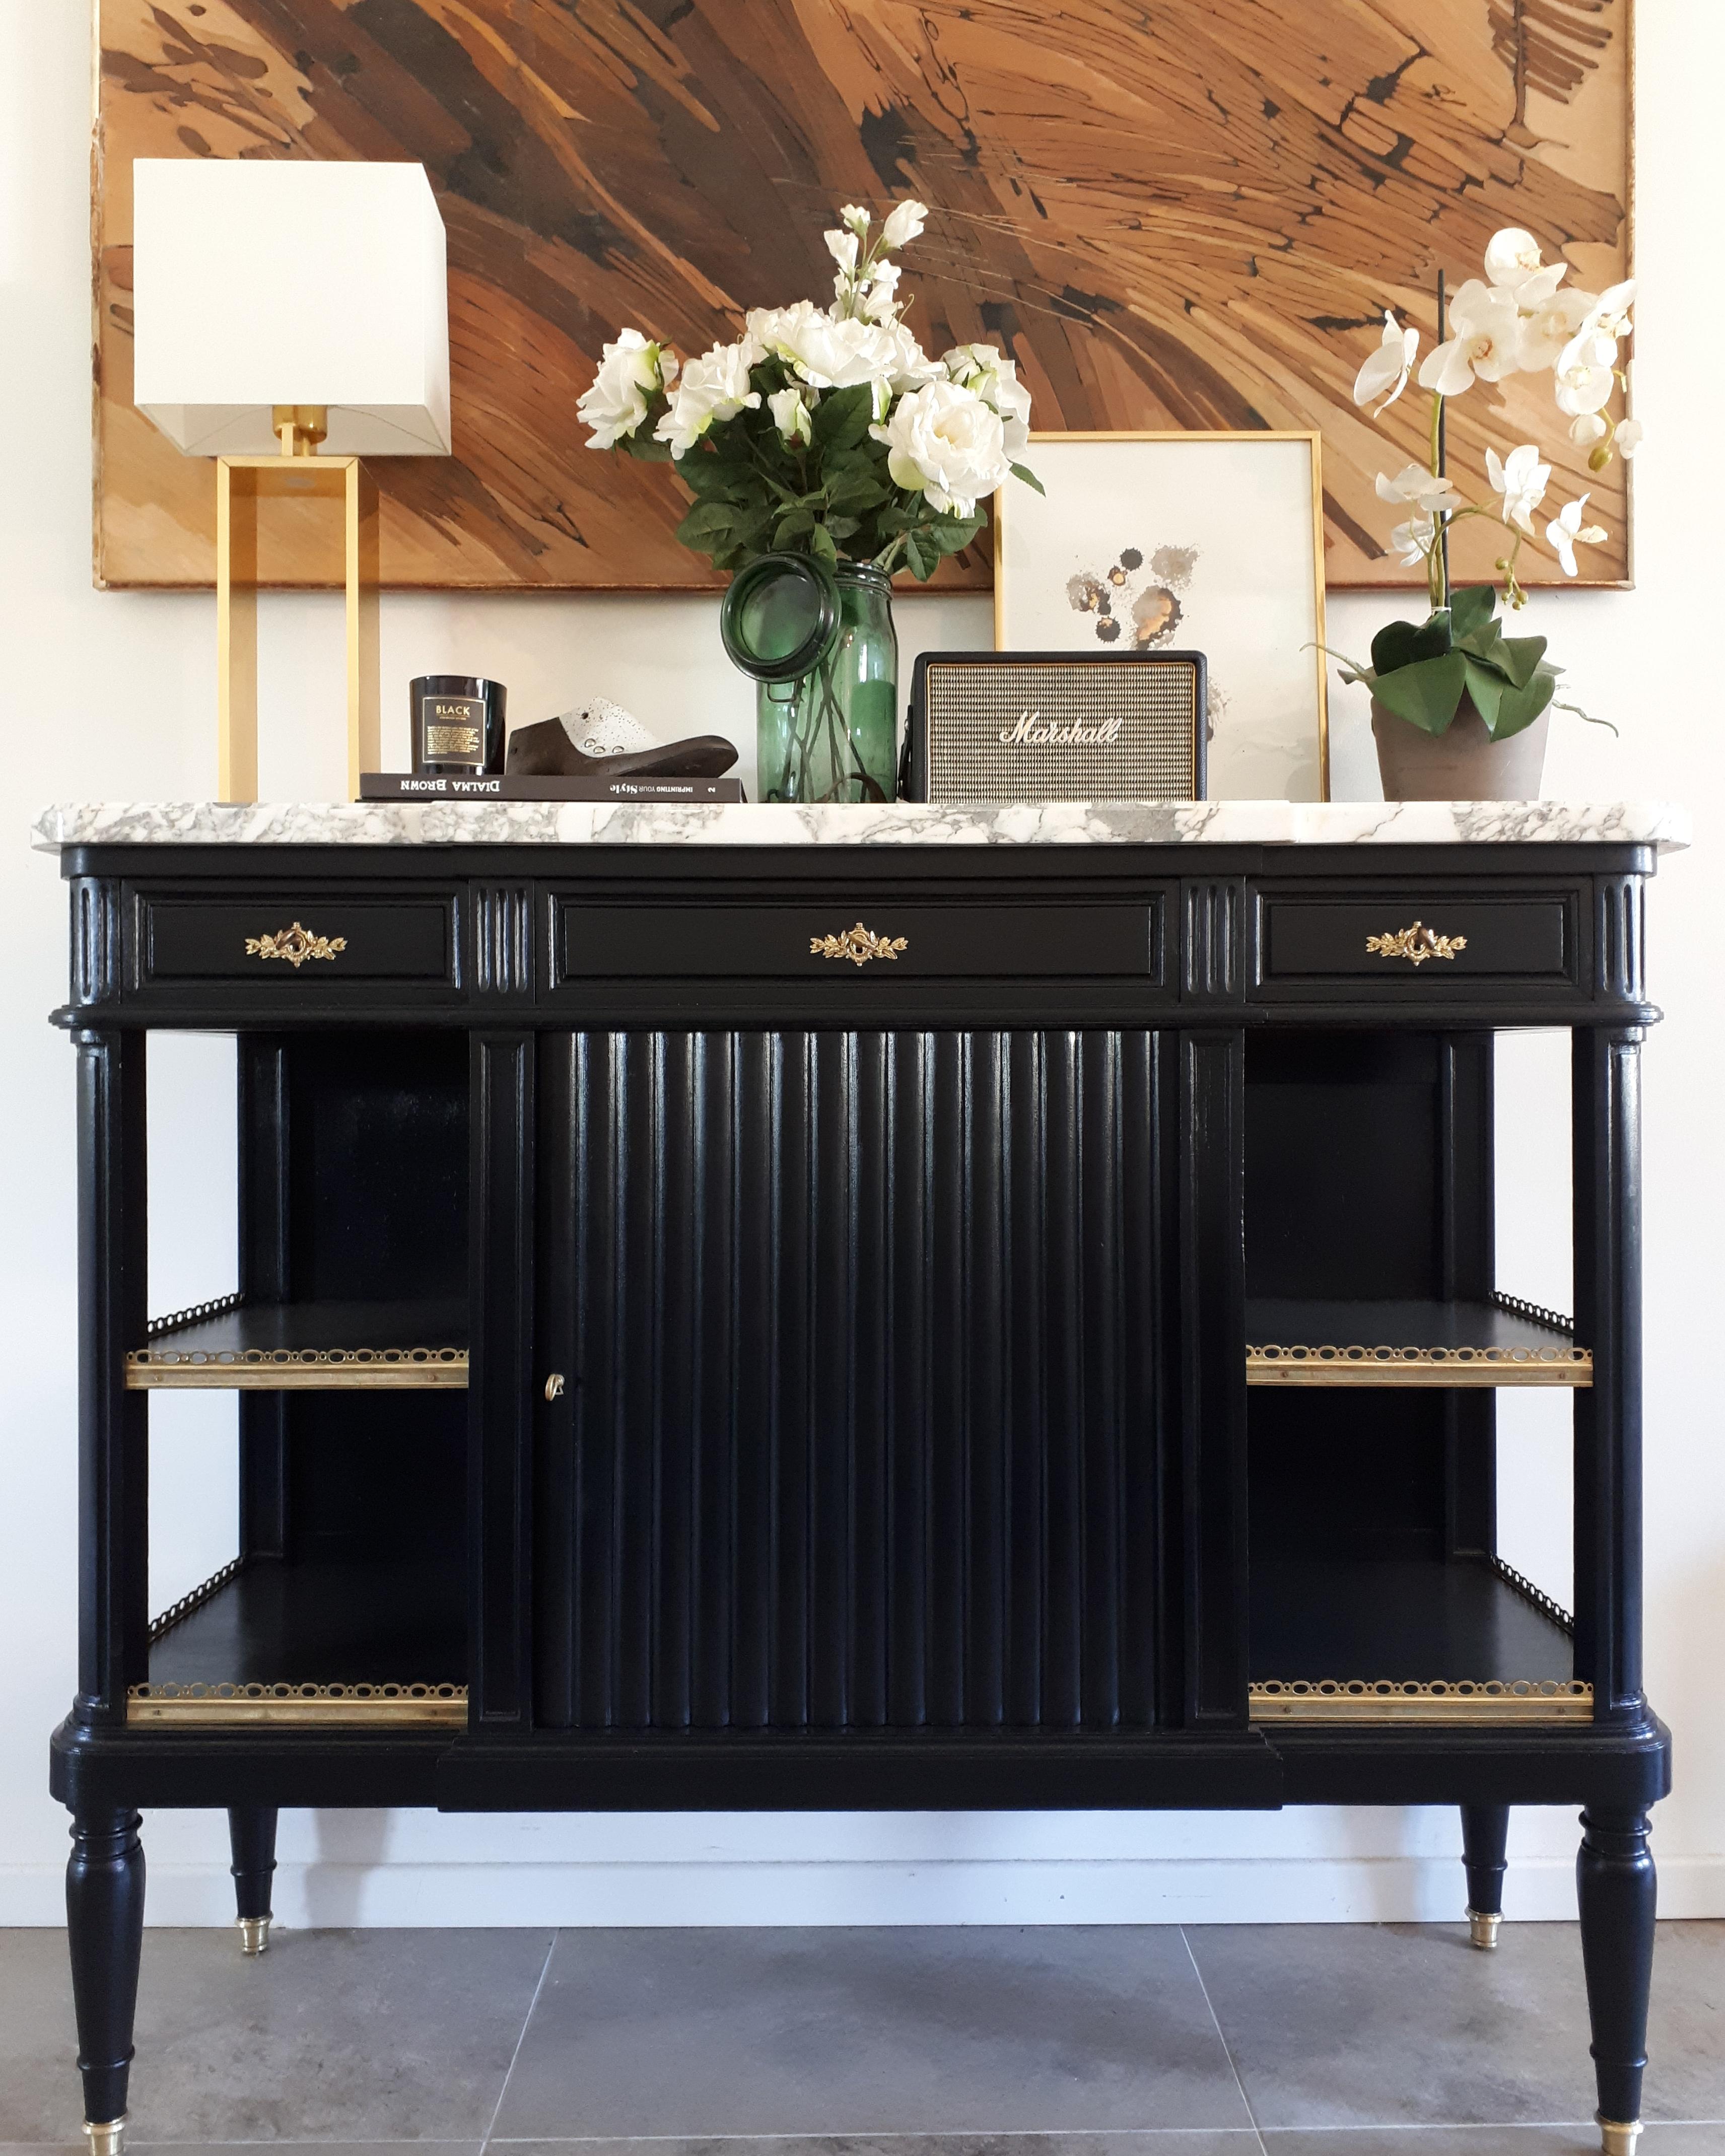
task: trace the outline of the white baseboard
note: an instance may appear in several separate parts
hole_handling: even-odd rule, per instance
[[[275,1876],[273,1901],[284,1928],[1113,1924],[1458,1921],[1466,1896],[1459,1861],[1397,1858],[888,1862],[395,1862],[368,1865],[283,1863]],[[147,1892],[148,1921],[158,1926],[223,1926],[233,1922],[232,1885],[223,1866],[151,1864]],[[1575,1912],[1573,1862],[1553,1858],[1512,1862],[1505,1888],[1507,1921],[1572,1920]],[[1725,1917],[1725,1858],[1666,1859],[1659,1867],[1661,1917]],[[58,1868],[0,1866],[0,1926],[57,1926],[64,1921],[64,1881]]]

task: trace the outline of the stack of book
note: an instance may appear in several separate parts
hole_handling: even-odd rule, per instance
[[[705,778],[670,775],[601,777],[500,775],[443,776],[372,773],[362,774],[360,799],[380,801],[474,800],[585,803],[621,802],[717,803],[741,802],[744,797],[739,780],[733,776]]]

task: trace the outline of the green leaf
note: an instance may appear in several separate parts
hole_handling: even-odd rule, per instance
[[[1445,654],[1450,649],[1450,618],[1446,611],[1440,609],[1432,614],[1424,624],[1417,625],[1402,619],[1390,623],[1374,636],[1371,648],[1373,669],[1380,675]]]
[[[1487,732],[1494,741],[1503,741],[1530,726],[1552,700],[1557,685],[1554,675],[1538,670],[1523,687],[1504,687],[1497,707],[1495,721],[1486,719]]]
[[[1516,689],[1525,688],[1532,678],[1547,649],[1548,639],[1543,635],[1522,638],[1500,638],[1493,653],[1493,663],[1499,665]]]
[[[838,559],[837,547],[831,535],[823,525],[815,524],[810,535],[810,551],[830,564],[835,564]]]
[[[1502,699],[1507,693],[1513,694],[1506,678],[1470,655],[1463,654],[1467,692],[1471,696],[1488,733],[1495,738]]]
[[[635,460],[652,462],[670,462],[673,454],[668,443],[657,439],[645,429],[645,422],[634,435],[626,438],[620,444]]]
[[[1385,709],[1433,735],[1442,734],[1452,721],[1466,683],[1467,660],[1461,654],[1453,652],[1400,667],[1387,674],[1380,672],[1373,689],[1373,698]]]
[[[851,449],[868,439],[868,429],[872,419],[872,386],[865,383],[829,393],[815,408],[811,423],[814,444],[824,450]]]
[[[1471,635],[1491,619],[1497,608],[1497,594],[1495,586],[1488,585],[1451,592],[1450,610],[1451,640],[1456,642]]]
[[[1009,468],[1014,476],[1029,486],[1040,495],[1045,495],[1045,490],[1040,480],[1027,467],[1014,462],[1010,464]]]
[[[937,565],[939,557],[938,551],[925,552],[922,533],[913,529],[906,536],[906,564],[919,582],[927,582]]]
[[[795,539],[812,531],[816,521],[814,516],[806,508],[798,508],[788,512],[779,519],[774,529],[773,542],[775,551],[783,551]]]

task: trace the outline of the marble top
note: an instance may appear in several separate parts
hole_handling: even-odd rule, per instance
[[[33,825],[33,844],[44,851],[74,844],[202,844],[387,845],[465,844],[801,845],[819,844],[879,845],[1179,844],[1269,845],[1634,842],[1674,851],[1690,843],[1687,813],[1662,803],[1292,802],[1219,800],[1097,804],[814,806],[465,802],[321,803],[108,803],[57,804],[43,811]]]

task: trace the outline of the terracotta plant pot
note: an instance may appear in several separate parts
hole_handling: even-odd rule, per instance
[[[1550,713],[1549,706],[1529,726],[1500,743],[1491,739],[1470,696],[1465,694],[1455,718],[1442,735],[1432,735],[1384,709],[1373,698],[1372,720],[1384,798],[1390,801],[1451,800],[1533,800],[1540,797]]]

